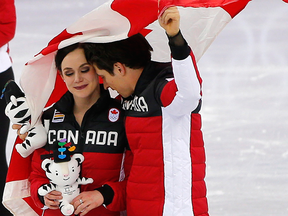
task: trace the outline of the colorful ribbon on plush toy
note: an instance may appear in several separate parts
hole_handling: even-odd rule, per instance
[[[61,162],[65,162],[70,161],[71,156],[75,153],[76,147],[75,145],[74,145],[70,142],[67,143],[67,139],[65,137],[64,139],[54,142],[52,149],[53,153],[49,154],[41,155],[41,159],[44,160],[44,159],[54,157],[54,161],[57,163]]]
[[[70,146],[72,145],[71,142],[66,143],[67,140],[65,139],[63,139],[59,141],[58,144],[61,147],[57,149],[60,153],[58,156],[59,159],[63,160],[65,159],[67,155],[63,153],[67,150],[68,147],[68,151],[71,152],[75,151],[76,147],[74,146]]]

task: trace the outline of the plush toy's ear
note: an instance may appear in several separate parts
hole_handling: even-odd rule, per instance
[[[53,162],[51,160],[46,158],[42,163],[41,166],[42,169],[47,172],[48,170],[49,172],[49,165]]]
[[[78,167],[84,160],[84,156],[81,154],[77,153],[73,155],[72,158],[72,159],[76,159],[74,160],[78,161]]]
[[[13,95],[11,95],[10,98],[11,103],[15,106],[17,107],[17,100],[15,96]]]

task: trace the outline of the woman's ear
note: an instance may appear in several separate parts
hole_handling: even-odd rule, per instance
[[[58,72],[63,81],[64,82],[65,82],[62,72],[58,70],[57,72]]]

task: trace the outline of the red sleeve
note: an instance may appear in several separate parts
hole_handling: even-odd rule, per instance
[[[49,183],[49,179],[46,177],[45,172],[41,167],[42,160],[41,159],[41,155],[50,153],[43,148],[41,148],[34,151],[31,164],[31,173],[29,177],[29,180],[31,184],[30,186],[30,190],[32,199],[36,205],[37,207],[42,208],[44,205],[40,200],[38,196],[38,188],[42,185],[48,183]]]
[[[124,165],[123,163],[124,167],[125,177],[123,181],[119,182],[112,182],[106,183],[113,189],[114,193],[114,196],[112,201],[113,202],[106,206],[108,210],[113,211],[122,211],[126,210],[126,188],[127,180],[129,176],[130,171],[133,159],[133,156],[131,151],[130,150],[126,150],[125,154]]]
[[[0,0],[0,47],[1,47],[6,44],[13,38],[15,34],[16,24],[16,12],[14,2],[14,0]]]
[[[161,94],[160,98],[163,106],[165,107],[169,105],[173,100],[176,95],[177,90],[177,86],[174,79],[173,80],[167,83],[164,87]]]

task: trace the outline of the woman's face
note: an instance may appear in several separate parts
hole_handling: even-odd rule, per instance
[[[66,55],[61,64],[62,73],[61,75],[68,89],[73,95],[75,99],[80,98],[88,98],[92,96],[99,91],[99,85],[98,76],[95,71],[94,67],[88,63],[85,57],[84,51],[82,48],[78,48]]]

